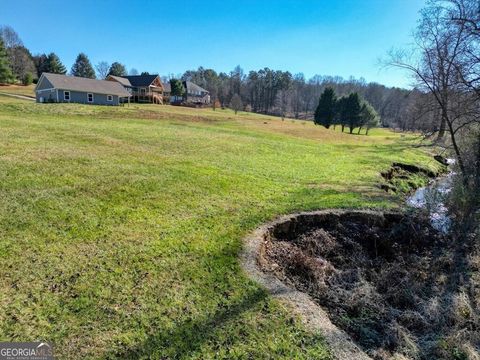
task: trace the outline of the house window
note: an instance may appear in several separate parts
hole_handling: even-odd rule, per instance
[[[70,91],[64,91],[64,101],[70,101]]]
[[[146,93],[146,89],[145,88],[141,88],[140,90],[140,94],[144,96]]]
[[[87,100],[90,104],[91,103],[95,100],[94,99],[93,93],[87,93]]]
[[[113,102],[113,95],[107,95],[107,101],[111,102],[112,100]]]

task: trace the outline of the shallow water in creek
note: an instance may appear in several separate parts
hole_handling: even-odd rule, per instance
[[[451,220],[448,213],[448,209],[445,204],[447,196],[451,190],[452,184],[452,177],[455,173],[451,170],[447,175],[431,182],[429,185],[417,189],[412,195],[407,198],[407,205],[419,209],[424,209],[428,211],[430,218],[431,224],[435,229],[447,234],[451,226]],[[447,163],[451,164],[455,161],[449,158]]]

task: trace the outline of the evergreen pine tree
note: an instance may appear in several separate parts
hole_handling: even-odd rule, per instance
[[[171,79],[170,81],[171,91],[171,95],[174,96],[180,97],[184,96],[185,92],[185,88],[183,86],[182,81],[181,81],[177,79]]]
[[[335,108],[335,112],[336,116],[335,119],[335,123],[341,125],[341,131],[343,132],[348,120],[347,106],[348,98],[344,96],[337,100]]]
[[[0,38],[0,83],[9,83],[13,81],[13,76],[8,57],[2,38]]]
[[[88,58],[84,53],[80,53],[77,57],[75,62],[72,67],[71,71],[71,75],[79,77],[94,79],[96,78],[94,69]]]
[[[345,116],[347,120],[350,134],[352,134],[354,129],[359,126],[361,118],[361,113],[362,107],[359,95],[355,92],[350,94],[347,98],[345,108]]]
[[[47,60],[46,68],[45,72],[53,73],[58,74],[66,74],[67,71],[65,67],[61,62],[59,58],[56,54],[52,52],[48,55]]]
[[[314,119],[315,124],[321,125],[328,129],[334,122],[336,114],[336,104],[337,100],[333,88],[327,87],[321,95],[319,101],[318,105],[315,112]]]
[[[119,76],[126,76],[127,74],[127,72],[126,67],[122,64],[118,62],[114,62],[111,66],[108,75]]]

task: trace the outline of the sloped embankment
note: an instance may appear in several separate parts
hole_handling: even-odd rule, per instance
[[[437,172],[424,168],[409,164],[396,162],[386,171],[381,173],[381,177],[386,181],[379,186],[387,192],[402,193],[407,193],[410,191],[426,185],[431,180],[437,177],[446,170],[446,166]]]
[[[362,211],[337,211],[333,210],[298,214],[282,218],[261,228],[248,240],[244,260],[247,271],[273,293],[293,304],[309,326],[322,330],[336,357],[345,359],[373,357],[377,359],[406,358],[449,358],[466,353],[480,342],[474,312],[463,289],[469,283],[465,276],[464,249],[459,249],[446,237],[431,227],[427,220],[413,219],[403,214]]]

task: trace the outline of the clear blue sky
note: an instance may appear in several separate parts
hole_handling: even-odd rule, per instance
[[[377,62],[391,47],[399,47],[408,44],[424,0],[292,0],[192,1],[188,0],[178,1],[95,0],[71,1],[0,0],[0,24],[13,26],[32,53],[55,51],[69,70],[78,52],[85,52],[94,64],[104,60],[109,62],[120,61],[129,69],[133,67],[141,71],[157,72],[162,75],[178,74],[201,65],[220,71],[229,71],[239,64],[246,71],[265,67],[304,73],[307,78],[315,74],[363,77],[368,81],[374,81],[393,86],[408,86],[409,82],[406,75],[396,70],[381,70]]]

